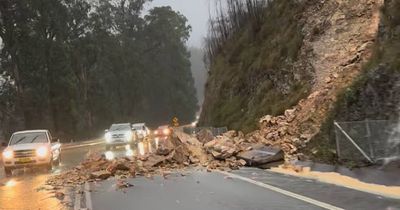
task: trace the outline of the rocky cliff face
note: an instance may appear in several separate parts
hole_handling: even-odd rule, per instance
[[[400,112],[400,14],[400,2],[395,0],[385,0],[381,10],[380,23],[377,38],[374,44],[372,56],[367,63],[360,74],[348,87],[339,93],[337,102],[333,104],[333,109],[329,113],[320,133],[314,137],[304,152],[314,151],[308,154],[318,160],[327,161],[331,161],[336,157],[332,151],[335,147],[334,133],[333,128],[333,120],[339,121],[358,121],[367,119],[374,120],[385,120],[398,121]]]
[[[281,103],[294,95],[297,89],[287,88],[285,93],[285,88],[278,88],[278,84],[263,90],[261,94],[267,102],[271,93],[279,89],[283,97],[273,101],[268,101],[274,105],[283,108],[278,112],[259,112],[268,115],[260,119],[260,129],[248,134],[248,138],[270,145],[280,145],[286,153],[286,159],[297,158],[299,148],[303,148],[320,130],[322,123],[326,121],[328,115],[333,109],[338,93],[351,84],[353,80],[359,76],[363,65],[371,58],[372,49],[378,29],[379,21],[379,8],[383,4],[383,0],[335,1],[309,1],[295,1],[302,5],[301,15],[296,19],[301,27],[302,42],[294,62],[290,63],[283,68],[274,69],[284,75],[291,75],[299,80],[301,87],[307,87],[290,103]],[[241,83],[242,87],[253,86],[254,82],[243,80],[235,80],[225,81],[220,73],[218,77],[214,77],[208,84],[204,110],[202,114],[203,122],[212,122],[214,109],[222,111],[226,106],[223,102],[219,102],[221,92],[233,90],[228,87],[236,86],[237,82]],[[278,78],[274,81],[267,72],[266,81],[271,81],[273,85],[281,82],[288,84],[285,80]],[[217,81],[225,82],[223,88],[216,88]],[[253,93],[248,91],[247,95],[250,99]],[[263,72],[256,72],[250,71],[250,73],[262,74]],[[273,53],[273,50],[264,54]],[[245,109],[243,115],[247,115]],[[207,97],[211,93],[212,97]],[[215,106],[210,108],[210,104]],[[279,36],[283,34],[275,34]]]
[[[369,63],[365,66],[361,76],[348,88],[340,95],[341,99],[337,104],[337,109],[335,113],[335,120],[348,121],[370,119],[386,119],[397,120],[400,113],[400,1],[386,0],[381,12],[381,22],[373,56]]]

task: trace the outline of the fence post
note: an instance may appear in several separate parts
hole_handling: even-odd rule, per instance
[[[334,125],[337,126],[337,127],[345,136],[359,151],[369,162],[374,163],[372,159],[357,145],[354,141],[343,129],[337,122],[334,122]]]
[[[335,135],[336,139],[335,137],[336,141],[336,152],[339,159],[340,161],[341,157],[340,148],[339,140],[340,138],[338,136],[339,134],[337,130],[337,128],[335,125]],[[336,121],[334,121],[334,124],[336,124]]]
[[[369,123],[369,119],[366,119],[365,121],[366,127],[367,137],[366,135],[367,139],[369,148],[370,155],[373,160],[375,157],[374,152],[374,148],[372,144],[371,137],[370,139],[371,135],[370,127]]]

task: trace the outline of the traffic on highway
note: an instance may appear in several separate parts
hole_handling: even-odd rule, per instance
[[[383,197],[377,194],[352,189],[305,178],[301,178],[253,168],[242,167],[238,170],[232,170],[227,166],[220,166],[213,170],[209,170],[212,163],[194,164],[202,162],[200,156],[191,156],[187,159],[180,160],[185,152],[179,152],[179,147],[193,146],[197,143],[189,135],[182,133],[181,128],[164,125],[151,129],[147,128],[144,123],[136,124],[120,123],[111,125],[100,139],[93,141],[64,144],[60,144],[58,139],[52,137],[48,130],[19,131],[13,134],[8,145],[2,152],[2,164],[4,171],[0,175],[0,197],[1,209],[161,209],[205,209],[372,209],[396,209],[400,207],[400,201],[393,196]],[[190,154],[196,150],[188,150]],[[353,202],[354,198],[361,202]],[[180,142],[178,146],[173,142]],[[174,151],[173,157],[170,150]],[[12,202],[19,199],[18,203]],[[154,197],[159,198],[155,202]]]
[[[400,0],[183,0],[0,0],[0,210],[292,210],[400,210]]]

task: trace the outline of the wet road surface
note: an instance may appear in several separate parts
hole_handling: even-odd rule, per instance
[[[210,173],[203,170],[193,169],[185,172],[185,177],[178,172],[166,178],[157,176],[152,179],[142,177],[128,180],[134,186],[123,191],[115,188],[116,179],[110,179],[104,182],[90,184],[90,203],[95,210],[119,209],[133,209],[137,210],[154,209],[169,209],[178,210],[193,209],[197,210],[207,209],[211,210],[268,209],[280,210],[295,209],[339,209],[374,210],[400,210],[400,200],[384,197],[339,186],[319,182],[314,180],[295,177],[253,168],[242,168],[241,170],[230,172],[214,172]]]
[[[116,191],[114,186],[115,180],[109,180],[98,185],[92,184],[91,189],[93,191],[92,196],[93,209],[100,210],[107,210],[112,209],[116,210],[131,209],[139,210],[154,209],[179,210],[202,210],[206,209],[211,210],[236,210],[251,209],[255,210],[262,209],[302,209],[307,210],[322,209],[322,208],[251,184],[235,179],[226,179],[222,174],[197,171],[183,177],[179,175],[171,176],[166,179],[160,177],[156,177],[152,180],[145,178],[138,178],[130,181],[134,186],[126,190],[126,192]]]
[[[53,210],[58,209],[67,209],[55,198],[52,195],[49,191],[40,190],[48,177],[55,174],[59,173],[76,165],[83,159],[89,150],[94,151],[101,151],[104,149],[104,145],[99,145],[92,147],[85,147],[68,150],[62,150],[62,161],[60,166],[54,167],[53,170],[48,172],[43,169],[21,169],[13,171],[13,177],[5,177],[4,170],[2,165],[0,162],[0,210],[26,210],[49,209]]]
[[[284,175],[253,168],[244,168],[240,170],[231,172],[235,175],[256,181],[259,185],[234,177],[230,177],[218,172],[207,173],[203,170],[191,169],[187,170],[184,177],[179,173],[171,175],[166,179],[159,177],[152,179],[140,177],[128,181],[135,186],[120,192],[115,189],[116,180],[112,179],[98,183],[90,183],[92,193],[88,193],[90,202],[94,210],[123,209],[172,209],[176,210],[183,209],[247,209],[324,209],[320,205],[300,199],[262,186],[263,183],[315,201],[333,207],[325,209],[373,209],[400,210],[400,200],[392,199],[312,180]],[[4,177],[3,169],[0,165],[0,209],[16,209],[20,210],[41,209],[69,209],[63,205],[48,191],[36,190],[41,188],[48,177],[73,167],[83,160],[87,152],[99,152],[104,153],[107,159],[113,159],[117,157],[134,156],[150,152],[154,146],[154,142],[151,144],[147,142],[138,144],[136,148],[122,147],[105,152],[105,145],[99,145],[62,151],[62,164],[49,172],[38,170],[16,170],[11,178]]]
[[[320,201],[325,202],[344,209],[376,210],[400,210],[400,200],[398,199],[389,198],[340,186],[321,182],[311,179],[304,178],[267,171],[255,168],[242,168],[241,170],[233,171],[231,173],[244,177],[249,178],[256,181],[274,186],[295,193]]]

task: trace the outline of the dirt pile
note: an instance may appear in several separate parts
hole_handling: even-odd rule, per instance
[[[171,138],[160,143],[154,153],[150,153],[131,157],[116,158],[112,160],[108,160],[104,154],[91,154],[81,163],[77,166],[63,173],[54,176],[47,180],[46,184],[59,187],[63,187],[79,185],[88,182],[99,181],[114,177],[121,181],[127,178],[132,178],[139,176],[151,177],[155,175],[168,176],[171,170],[177,170],[189,167],[196,167],[198,166],[205,167],[210,171],[214,169],[227,170],[233,170],[245,165],[246,161],[237,159],[234,155],[238,153],[248,146],[244,139],[240,139],[234,131],[235,136],[232,140],[224,135],[224,141],[219,141],[219,138],[213,140],[213,146],[209,145],[206,151],[200,142],[186,134],[180,134],[181,138]]]

